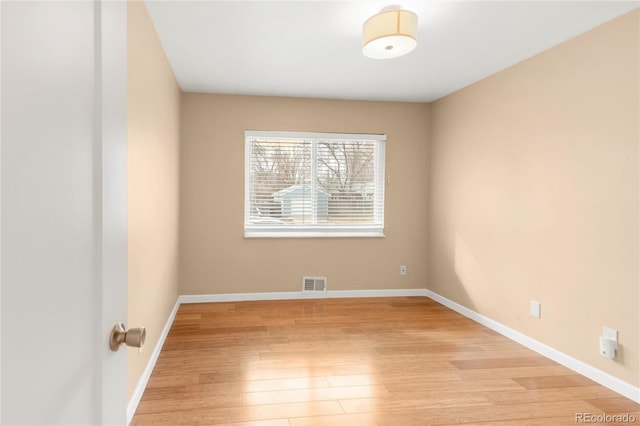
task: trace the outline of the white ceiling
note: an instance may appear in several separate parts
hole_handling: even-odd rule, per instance
[[[366,19],[394,1],[240,1],[147,1],[146,4],[160,39],[180,86],[184,91],[199,92],[348,99],[414,101],[433,101],[560,43],[639,6],[640,1],[441,1],[407,0],[397,4],[419,14],[418,47],[408,55],[395,59],[377,60],[364,57],[361,52],[361,26]]]

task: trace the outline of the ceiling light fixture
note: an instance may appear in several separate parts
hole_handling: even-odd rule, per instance
[[[369,18],[363,25],[363,46],[362,50],[364,55],[370,58],[379,59],[386,59],[398,57],[406,54],[410,52],[416,47],[417,43],[416,38],[418,18],[416,14],[410,11],[401,9],[399,6],[394,5],[385,7],[377,14]]]

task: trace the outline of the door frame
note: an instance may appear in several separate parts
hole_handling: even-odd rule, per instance
[[[100,375],[101,399],[98,404],[102,424],[126,424],[127,412],[127,364],[126,350],[112,352],[107,344],[111,328],[118,322],[127,322],[127,1],[96,0],[95,4],[96,94],[96,132],[94,156],[95,192],[102,197],[95,197],[94,212],[100,214],[100,219],[94,222],[101,228],[94,231],[101,237],[96,239],[96,254],[101,253],[97,263],[100,267],[96,282],[101,298],[96,304],[102,308],[98,360],[102,366]]]

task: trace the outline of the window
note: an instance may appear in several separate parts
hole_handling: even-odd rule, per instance
[[[245,131],[246,162],[245,167],[245,210],[244,231],[246,237],[335,237],[350,236],[382,237],[384,224],[384,152],[386,135],[275,132]]]

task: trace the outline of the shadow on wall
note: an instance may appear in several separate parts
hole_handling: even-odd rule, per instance
[[[478,261],[461,236],[456,231],[454,243],[454,270],[458,280],[464,292],[459,292],[459,296],[465,300],[457,300],[455,301],[477,312],[476,306],[474,302],[477,298],[478,289],[486,288],[486,277]]]

